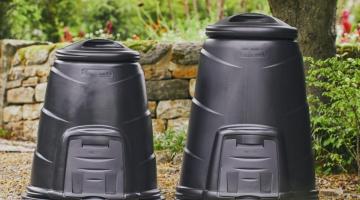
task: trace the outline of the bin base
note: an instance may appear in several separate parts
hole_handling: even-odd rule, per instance
[[[184,187],[178,187],[176,193],[176,200],[318,200],[318,192],[314,190],[313,191],[301,192],[295,192],[279,193],[279,195],[275,197],[273,196],[268,196],[260,194],[258,196],[253,194],[249,195],[243,194],[234,194],[234,196],[220,196],[217,192],[201,190]]]
[[[35,187],[28,187],[26,194],[22,199],[25,200],[161,200],[165,199],[161,196],[160,190],[156,189],[151,190],[142,192],[140,193],[132,193],[126,194],[122,197],[105,194],[97,196],[92,195],[94,194],[88,195],[84,194],[80,195],[72,194],[66,194],[59,192],[44,189]]]

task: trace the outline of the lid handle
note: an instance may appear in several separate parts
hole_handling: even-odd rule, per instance
[[[124,48],[124,46],[118,43],[111,40],[103,39],[92,39],[85,41],[82,45],[82,47],[89,48]]]
[[[244,13],[246,14],[241,14],[233,16],[229,18],[229,22],[247,23],[273,23],[271,24],[278,22],[273,18],[262,14],[252,13]]]

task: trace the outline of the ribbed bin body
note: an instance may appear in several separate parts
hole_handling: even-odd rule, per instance
[[[40,120],[38,135],[38,142],[34,157],[31,180],[25,199],[161,199],[156,182],[156,162],[153,152],[152,129],[150,113],[147,108],[147,101],[143,71],[137,61],[139,57],[138,53],[112,41],[96,39],[77,43],[57,51],[57,59],[51,70],[46,93],[46,97]]]
[[[274,18],[258,14],[243,14],[230,17],[206,29],[209,37],[205,42],[201,53],[195,93],[192,105],[187,144],[185,149],[180,184],[177,188],[177,199],[181,200],[220,199],[299,199],[304,200],[317,199],[317,193],[315,189],[313,159],[312,154],[308,107],[306,97],[302,57],[295,39],[297,33],[295,29]]]

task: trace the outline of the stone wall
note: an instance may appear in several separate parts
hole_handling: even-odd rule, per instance
[[[35,140],[40,113],[44,98],[50,67],[54,63],[56,49],[63,47],[66,44],[39,43],[26,41],[8,40],[1,40],[0,61],[1,72],[0,89],[0,121],[4,129],[12,133],[16,138],[26,140]],[[125,42],[125,45],[136,50],[140,51],[141,55],[140,63],[144,70],[149,103],[149,109],[152,113],[153,127],[155,133],[163,133],[166,129],[181,130],[185,130],[187,126],[191,102],[191,97],[194,93],[195,78],[197,73],[197,66],[201,44],[197,43],[179,43],[175,44],[161,43],[153,41],[141,41],[137,42]]]

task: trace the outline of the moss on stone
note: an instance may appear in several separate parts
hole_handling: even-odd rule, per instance
[[[55,43],[55,48],[53,49],[58,49],[63,48],[71,44],[72,43],[66,42],[62,42],[60,43]]]
[[[134,50],[138,51],[142,53],[146,53],[151,50],[155,48],[158,43],[158,41],[150,40],[129,40],[122,42],[124,45]]]
[[[51,44],[47,45],[35,45],[23,48],[24,49],[28,52],[29,51],[37,51],[45,49],[49,51],[51,51],[55,46],[55,44]]]
[[[25,59],[25,56],[26,48],[22,48],[18,50],[15,55],[14,60],[15,58],[15,63],[13,64],[23,64]]]
[[[51,51],[55,48],[55,44],[41,44],[39,45],[34,45],[25,47],[18,49],[13,59],[12,64],[14,66],[30,64],[40,64],[46,61],[48,55],[50,51]]]
[[[202,49],[202,44],[200,43],[188,42],[184,42],[182,43],[178,43],[174,45],[172,53],[172,57],[171,61],[177,64],[186,65],[193,65],[198,64],[200,53],[201,47]]]
[[[360,57],[360,45],[356,44],[339,44],[341,45],[337,45],[337,54],[340,55],[341,55],[347,58],[356,58]]]
[[[52,44],[48,45],[40,45],[30,46],[25,48],[25,53],[26,65],[41,64],[45,63],[47,61],[49,54],[56,46],[55,44]]]

